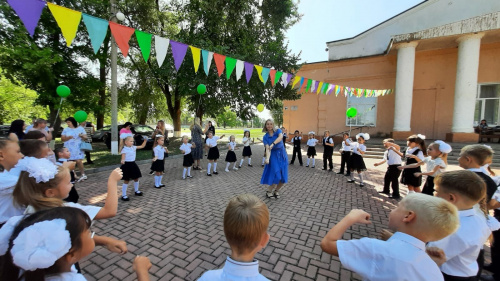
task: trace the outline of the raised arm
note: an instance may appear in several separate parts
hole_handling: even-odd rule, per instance
[[[147,142],[147,139],[144,139],[142,144],[139,146],[137,146],[137,149],[142,149],[146,146]]]
[[[97,214],[94,219],[103,219],[110,218],[115,216],[117,212],[118,202],[117,187],[118,181],[120,181],[123,175],[121,168],[117,168],[112,171],[108,179],[108,187],[107,194],[104,206]]]

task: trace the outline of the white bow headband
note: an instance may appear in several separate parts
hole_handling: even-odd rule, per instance
[[[34,157],[25,157],[20,160],[16,166],[18,168],[22,171],[25,171],[29,173],[29,177],[35,178],[37,184],[38,183],[43,182],[47,182],[55,177],[58,172],[57,166],[47,159],[43,158],[39,159]]]
[[[423,140],[427,139],[426,138],[426,136],[421,134],[417,134],[417,137]]]
[[[368,141],[370,139],[370,135],[367,133],[360,133],[356,135],[356,139],[360,137],[364,139],[366,141]]]
[[[315,132],[313,131],[311,131],[307,134],[310,134],[315,135]]]
[[[439,151],[443,153],[448,154],[452,151],[452,147],[448,144],[443,141],[439,140],[437,140],[433,143],[437,143],[439,146]]]

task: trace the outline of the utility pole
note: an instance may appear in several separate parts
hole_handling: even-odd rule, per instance
[[[118,104],[117,101],[118,97],[117,96],[117,46],[115,40],[113,36],[111,36],[111,124],[111,154],[118,155],[118,131],[117,108]],[[111,21],[117,22],[117,18],[116,15],[117,11],[116,7],[115,0],[110,0],[111,8]]]

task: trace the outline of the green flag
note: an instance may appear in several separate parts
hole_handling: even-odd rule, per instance
[[[150,55],[151,45],[152,34],[151,34],[137,30],[135,30],[135,34],[140,48],[144,59],[147,63],[148,60]]]
[[[312,80],[310,79],[308,79],[307,86],[306,85],[306,90],[304,91],[308,92],[312,84]]]
[[[281,76],[282,78],[283,72],[279,71],[277,71],[275,75],[274,85],[275,84],[277,84],[280,80]]]
[[[236,65],[237,60],[233,58],[229,57],[226,57],[225,64],[226,62],[226,71],[227,79],[229,79]]]

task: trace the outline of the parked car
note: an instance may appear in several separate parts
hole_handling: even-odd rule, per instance
[[[143,137],[147,137],[148,139],[146,144],[145,149],[152,149],[155,141],[151,138],[154,131],[154,129],[149,126],[139,124],[135,124],[131,126],[131,130],[134,135],[134,145],[140,146],[143,141]],[[109,125],[109,130],[104,132],[102,138],[108,148],[111,149],[111,128]],[[123,128],[123,125],[118,125],[118,132]],[[165,140],[165,145],[169,144],[168,136]]]
[[[110,132],[111,130],[111,126],[105,126],[100,129],[95,131],[92,135],[92,140],[93,142],[97,142],[101,141],[106,142],[106,138]]]
[[[10,125],[0,125],[0,138],[7,138],[8,136],[8,132],[10,128]]]

